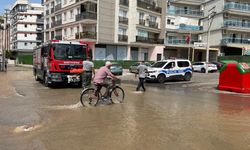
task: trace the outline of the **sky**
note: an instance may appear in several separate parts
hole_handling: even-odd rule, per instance
[[[0,0],[1,1],[0,4],[0,14],[3,14],[4,10],[4,9],[9,8],[14,4],[16,0]],[[29,2],[36,3],[41,3],[41,0],[29,0]]]

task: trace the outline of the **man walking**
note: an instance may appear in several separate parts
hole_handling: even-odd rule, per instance
[[[139,91],[141,86],[143,90],[143,91],[147,91],[146,90],[144,86],[144,81],[147,75],[147,67],[144,62],[145,61],[140,62],[140,64],[137,68],[137,72],[138,71],[135,75],[136,78],[138,73],[139,77],[139,81],[138,85],[136,89],[136,91]]]
[[[82,84],[83,88],[89,87],[91,85],[92,75],[96,76],[95,75],[94,63],[92,61],[91,62],[89,57],[88,56],[86,60],[87,61],[83,61],[83,70],[84,70],[82,74]]]

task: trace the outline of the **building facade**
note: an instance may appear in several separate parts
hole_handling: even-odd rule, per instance
[[[42,42],[43,18],[42,20],[42,16],[43,8],[40,4],[33,4],[28,2],[28,0],[17,0],[13,6],[11,7],[10,14],[10,23],[11,31],[10,36],[11,34],[10,42],[10,46],[12,51],[16,51],[19,54],[27,54],[31,55],[33,51],[33,47],[34,47],[41,44]]]
[[[250,50],[250,1],[246,0],[211,0],[204,3],[205,9],[204,14],[207,15],[209,14],[208,10],[215,9],[212,11],[216,12],[212,22],[210,36],[209,41],[210,39],[210,46],[219,48],[221,53],[220,55],[243,55],[245,50]],[[208,28],[208,20],[204,20],[204,28]],[[208,37],[204,33],[204,38]]]
[[[43,2],[44,10],[44,29],[44,40],[46,41],[54,39],[76,41],[83,41],[89,44],[92,47],[93,53],[94,60],[159,60],[163,58],[164,41],[165,33],[165,18],[166,2],[159,0],[116,0],[114,1],[106,0],[46,0]]]

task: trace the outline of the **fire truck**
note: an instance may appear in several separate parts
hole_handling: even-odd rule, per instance
[[[56,40],[51,41],[43,44],[34,48],[33,55],[33,73],[37,81],[43,81],[44,85],[48,87],[58,83],[76,84],[80,86],[82,85],[81,75],[80,73],[72,72],[72,70],[83,69],[82,61],[88,57],[92,58],[92,50],[87,46],[89,45],[82,42],[75,42]]]

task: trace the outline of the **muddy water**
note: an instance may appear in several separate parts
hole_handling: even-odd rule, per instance
[[[181,149],[200,149],[205,150],[216,149],[225,149],[229,150],[242,149],[250,149],[250,96],[237,94],[215,92],[213,85],[208,85],[212,87],[207,89],[207,85],[184,87],[181,85],[160,85],[155,86],[147,85],[147,93],[140,93],[134,92],[135,85],[123,85],[126,95],[125,104],[103,105],[93,108],[82,108],[79,102],[79,97],[80,89],[76,88],[59,88],[51,89],[45,88],[40,84],[31,79],[31,70],[26,70],[17,72],[15,67],[12,72],[17,73],[7,76],[0,74],[1,84],[4,78],[8,78],[8,92],[0,93],[6,97],[0,99],[0,149],[85,149],[90,150],[100,149],[104,150],[117,149],[143,149],[148,150],[157,149]],[[22,125],[29,125],[26,129],[27,131],[15,133],[15,129],[22,129]]]

